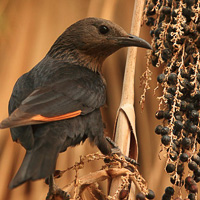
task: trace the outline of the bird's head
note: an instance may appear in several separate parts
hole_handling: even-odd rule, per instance
[[[123,47],[135,46],[144,48],[151,49],[150,44],[144,40],[136,36],[128,34],[125,30],[118,25],[108,20],[103,19],[99,18],[86,18],[71,25],[56,41],[48,53],[49,55],[58,59],[63,59],[76,64],[82,65],[94,70],[99,70],[104,60],[110,55],[119,49]]]

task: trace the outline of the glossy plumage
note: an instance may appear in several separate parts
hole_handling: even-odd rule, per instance
[[[57,158],[59,153],[66,150],[70,146],[74,146],[88,138],[92,142],[96,144],[100,151],[104,154],[110,154],[111,150],[103,134],[103,124],[100,109],[106,102],[106,83],[101,73],[102,63],[107,57],[122,47],[131,46],[138,46],[151,49],[151,47],[147,42],[135,36],[129,35],[119,26],[107,20],[96,18],[87,18],[77,22],[69,27],[54,43],[45,57],[31,70],[19,78],[14,87],[9,104],[9,117],[4,120],[0,123],[0,128],[11,128],[11,133],[13,140],[19,142],[26,150],[26,155],[19,170],[13,180],[11,181],[10,188],[14,188],[28,180],[34,180],[47,177],[53,173],[55,168]]]

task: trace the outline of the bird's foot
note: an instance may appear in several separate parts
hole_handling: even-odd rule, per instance
[[[47,181],[49,185],[49,191],[47,195],[46,200],[70,200],[70,198],[69,194],[58,187],[55,183],[53,175],[51,175],[51,176],[46,179],[48,179]]]
[[[122,153],[120,149],[116,144],[110,137],[106,137],[106,140],[110,143],[113,148],[111,150],[111,154],[116,154],[120,156],[123,156],[127,162],[128,162],[134,165],[139,165],[135,160],[126,156]]]

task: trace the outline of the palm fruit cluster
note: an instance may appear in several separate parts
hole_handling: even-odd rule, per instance
[[[158,75],[157,79],[158,85],[162,87],[163,92],[161,97],[158,97],[159,101],[159,107],[155,117],[162,121],[155,129],[155,133],[161,136],[162,149],[165,149],[167,156],[166,166],[165,170],[170,176],[171,185],[166,188],[161,200],[168,200],[172,199],[181,200],[193,200],[197,199],[198,193],[198,182],[200,182],[200,129],[199,125],[200,97],[200,23],[200,0],[146,0],[144,20],[147,26],[151,27],[150,35],[152,36],[152,44],[153,50],[149,56],[149,62],[155,67],[162,68],[162,73]],[[177,190],[180,192],[175,192]]]

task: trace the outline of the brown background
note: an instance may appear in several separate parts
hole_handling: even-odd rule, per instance
[[[91,16],[105,18],[113,21],[122,26],[128,33],[130,30],[134,1],[132,0],[34,0],[1,0],[0,3],[0,121],[7,116],[7,106],[13,86],[19,76],[28,71],[43,58],[56,38],[70,25],[80,19]],[[153,75],[153,80],[151,83],[151,89],[147,96],[146,101],[145,108],[142,113],[139,101],[142,90],[139,86],[139,78],[146,68],[146,50],[140,48],[138,52],[135,82],[135,95],[136,125],[139,144],[139,155],[140,171],[148,182],[149,188],[153,189],[157,195],[157,199],[161,199],[161,195],[164,191],[165,186],[169,185],[169,179],[164,172],[164,163],[165,159],[162,154],[161,161],[158,157],[158,153],[160,149],[160,138],[154,134],[154,128],[159,122],[154,116],[158,106],[158,102],[153,94],[153,90],[156,86],[156,78],[159,70],[152,67]],[[7,188],[11,179],[21,164],[25,151],[20,145],[12,142],[8,129],[0,131],[0,200],[10,200],[17,199],[22,200],[27,199],[32,200],[36,200],[44,199],[48,189],[43,180],[25,184],[11,191]],[[107,81],[108,92],[107,103],[108,107],[103,109],[104,119],[106,121],[109,135],[112,135],[112,131],[116,113],[120,101],[124,69],[127,49],[123,49],[108,58],[104,64],[103,71]],[[67,150],[67,152],[60,154],[57,164],[57,169],[64,169],[74,164],[74,162],[79,160],[79,156],[98,151],[96,147],[91,147],[87,141],[85,144]],[[63,186],[68,182],[73,179],[74,174],[68,173],[63,178],[58,181],[59,185]],[[150,42],[149,28],[144,25],[141,29],[141,37]],[[93,165],[89,165],[85,169],[84,173],[97,169],[102,163],[93,163]],[[80,175],[84,172],[81,170]]]

